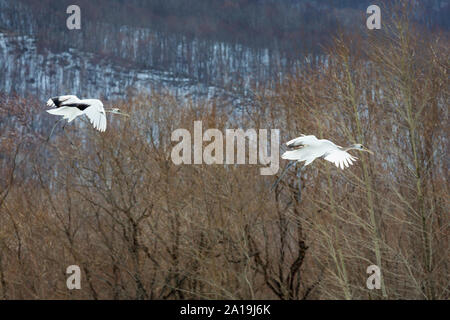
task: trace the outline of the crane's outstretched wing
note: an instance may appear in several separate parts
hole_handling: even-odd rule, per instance
[[[290,148],[301,146],[312,145],[316,143],[318,143],[319,140],[313,135],[307,135],[309,136],[302,135],[302,136],[295,138],[287,142],[286,141],[286,146]]]
[[[47,106],[50,107],[54,107],[58,108],[64,106],[70,106],[71,104],[75,104],[80,102],[80,99],[74,95],[65,95],[63,96],[59,96],[50,98],[47,102]]]
[[[334,150],[326,155],[325,157],[324,155],[324,159],[333,163],[337,166],[335,167],[341,167],[339,168],[344,169],[344,164],[346,168],[350,166],[348,165],[352,165],[352,161],[356,161],[358,159],[347,152],[342,150]]]
[[[106,131],[106,118],[105,111],[102,105],[100,104],[95,103],[85,109],[84,112],[94,127],[96,129],[102,132]]]

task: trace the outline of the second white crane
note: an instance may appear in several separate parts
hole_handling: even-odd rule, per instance
[[[287,142],[286,145],[289,148],[295,148],[299,147],[298,149],[286,151],[282,154],[282,158],[291,161],[286,167],[278,179],[272,187],[273,190],[286,173],[289,168],[294,164],[298,162],[305,162],[300,170],[301,170],[306,166],[312,163],[316,158],[322,158],[333,163],[342,169],[351,165],[358,159],[347,152],[350,150],[356,150],[374,153],[360,144],[354,144],[348,147],[341,147],[326,139],[318,139],[313,135],[301,136]]]

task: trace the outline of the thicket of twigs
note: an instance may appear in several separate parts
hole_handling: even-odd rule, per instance
[[[168,94],[134,96],[118,105],[133,116],[129,119],[110,117],[106,133],[100,134],[88,125],[70,125],[46,142],[51,125],[41,126],[43,107],[29,100],[3,97],[1,102],[0,265],[0,299],[42,298],[133,299],[443,299],[449,299],[448,216],[448,40],[443,36],[422,37],[406,19],[400,19],[366,39],[338,39],[323,62],[305,66],[300,72],[268,88],[255,88],[255,102],[234,113],[216,107],[216,100],[180,103]],[[280,128],[283,142],[304,133],[331,139],[340,145],[359,142],[375,152],[374,156],[358,153],[359,161],[344,172],[319,159],[302,174],[302,201],[298,203],[296,177],[293,169],[273,193],[269,189],[277,176],[260,176],[258,166],[240,165],[174,165],[170,159],[172,131],[178,128],[192,129],[194,120],[203,120],[203,128]],[[82,290],[66,289],[66,267],[73,264],[82,268]],[[381,266],[382,290],[368,290],[366,268],[373,264]]]

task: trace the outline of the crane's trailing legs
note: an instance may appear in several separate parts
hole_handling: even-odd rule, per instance
[[[55,123],[46,141],[48,142],[50,139],[52,135],[55,128],[56,128],[57,124],[63,120],[65,119],[63,118],[59,120],[55,122]],[[72,146],[74,146],[73,142],[71,140],[68,136],[66,132],[65,131],[65,126],[67,125],[67,121],[63,126],[62,129],[66,137]]]
[[[288,164],[283,171],[279,177],[272,186],[270,190],[272,192],[279,183],[287,172],[289,168],[295,164],[296,162],[297,161],[292,161],[288,163]]]
[[[51,131],[47,139],[47,143],[49,141],[53,133],[53,132],[57,125],[59,123],[63,120],[65,119],[63,118],[61,118],[61,119],[55,122],[54,126],[53,126]]]
[[[295,163],[296,165],[297,161],[290,161],[283,171],[280,176],[275,182],[272,186],[270,190],[273,191],[278,184],[285,175],[291,166],[292,167]],[[301,165],[303,166],[297,168],[297,174],[296,174],[298,178],[298,186],[297,201],[300,202],[301,202],[301,186],[302,188],[301,181],[301,175],[303,168],[304,170],[305,165]]]
[[[301,175],[303,168],[304,170],[305,165],[304,165],[299,168],[297,168],[298,185],[298,189],[297,200],[300,204],[301,201],[301,190],[302,186],[301,181]]]

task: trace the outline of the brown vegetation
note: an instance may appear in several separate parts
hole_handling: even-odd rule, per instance
[[[321,64],[304,67],[302,72],[285,79],[270,89],[255,88],[255,103],[231,114],[215,101],[181,103],[170,95],[136,96],[120,103],[122,108],[133,115],[130,119],[110,118],[106,134],[100,134],[88,126],[67,126],[66,131],[46,142],[46,133],[35,132],[31,111],[43,108],[22,100],[3,98],[0,106],[1,122],[0,241],[0,299],[41,298],[90,299],[449,299],[448,223],[448,41],[443,37],[421,38],[403,18],[369,39],[339,39]],[[174,165],[170,159],[172,131],[178,128],[192,128],[194,120],[202,120],[205,128],[281,128],[282,141],[306,133],[330,139],[341,145],[360,142],[375,152],[374,157],[358,153],[359,161],[344,172],[319,159],[303,172],[302,202],[296,200],[295,173],[290,173],[273,193],[269,190],[276,177],[261,176],[256,165]],[[83,270],[82,290],[66,289],[66,267],[74,263]],[[383,278],[382,290],[368,290],[366,268],[373,264],[380,266]]]

